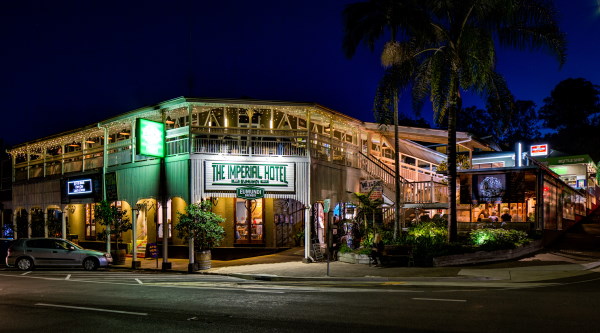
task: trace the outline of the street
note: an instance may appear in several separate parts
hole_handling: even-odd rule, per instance
[[[600,275],[596,272],[559,281],[546,281],[522,286],[515,282],[512,287],[498,286],[491,282],[448,282],[441,284],[425,281],[418,285],[396,281],[255,281],[215,275],[131,272],[125,271],[38,270],[30,272],[3,269],[0,273],[0,309],[3,331],[54,332],[144,331],[183,332],[193,331],[212,332],[255,332],[343,331],[350,332],[385,331],[436,332],[573,332],[596,332],[595,317],[599,305]]]

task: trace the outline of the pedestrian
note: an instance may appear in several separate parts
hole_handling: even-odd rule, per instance
[[[498,222],[499,220],[498,215],[497,217],[497,212],[495,211],[493,211],[491,215],[487,218],[489,218],[491,222]]]
[[[506,210],[505,209],[504,214],[501,215],[501,221],[504,222],[511,222],[512,218],[512,216],[510,215],[508,210]]]
[[[374,236],[371,249],[370,260],[370,265],[373,264],[378,267],[382,265],[382,263],[381,258],[383,254],[384,244],[382,239],[379,233],[376,233]]]

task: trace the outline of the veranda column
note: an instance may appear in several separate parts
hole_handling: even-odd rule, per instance
[[[29,235],[26,237],[31,238],[32,236],[32,227],[31,229],[32,217],[31,210],[32,209],[28,210],[27,221],[28,221],[27,225],[28,225],[27,235]]]
[[[67,229],[66,226],[67,210],[67,206],[65,206],[62,211],[61,226],[61,234],[63,239],[67,239],[66,230]]]
[[[15,239],[19,238],[17,236],[17,218],[16,209],[13,213],[12,219],[13,221],[13,238]]]
[[[43,213],[44,232],[44,237],[47,238],[48,236],[48,227],[47,220],[48,216],[47,209],[45,209]]]

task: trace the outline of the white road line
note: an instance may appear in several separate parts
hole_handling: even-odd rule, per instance
[[[141,280],[137,278],[134,279],[138,282],[138,284],[142,285],[143,284]]]
[[[32,271],[28,271],[21,274],[22,275],[26,275],[32,273]]]
[[[65,280],[69,280],[71,276],[71,274],[68,274],[65,279]]]
[[[149,313],[132,312],[106,309],[96,308],[84,307],[72,306],[53,304],[41,303],[37,303],[34,305],[39,306],[51,307],[64,308],[75,309],[92,311],[107,312],[114,313],[127,314],[143,316],[147,316],[148,314]]]
[[[263,290],[245,290],[246,292],[263,293],[283,294],[286,292],[281,291]]]
[[[428,298],[412,298],[413,300],[428,301],[435,301],[452,302],[466,302],[466,300],[456,299],[446,299]]]

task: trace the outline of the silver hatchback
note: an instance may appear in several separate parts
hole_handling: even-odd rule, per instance
[[[108,253],[92,250],[84,249],[76,244],[63,239],[55,238],[31,238],[29,239],[19,239],[15,240],[8,250],[6,261],[7,266],[11,267],[15,266],[21,270],[28,271],[33,269],[37,266],[53,266],[72,267],[81,266],[86,270],[95,270],[99,267],[106,267],[112,263],[112,256]]]

